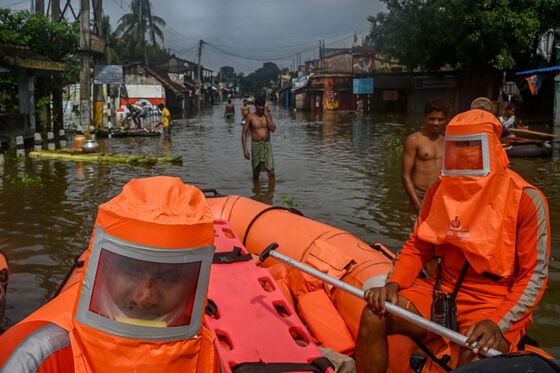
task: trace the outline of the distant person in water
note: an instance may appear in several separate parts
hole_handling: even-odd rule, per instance
[[[516,136],[509,130],[517,128],[523,128],[518,120],[515,115],[516,109],[515,105],[512,103],[507,103],[503,111],[502,115],[498,118],[502,126],[502,138],[507,137],[511,138]]]
[[[248,115],[249,117],[250,112],[250,108],[248,104],[247,99],[243,99],[243,105],[240,110],[242,115],[242,124],[243,126],[246,122]]]
[[[127,117],[130,117],[134,124],[137,130],[142,128],[141,123],[141,118],[144,110],[142,106],[135,104],[128,103],[126,106],[128,110]],[[126,129],[130,129],[130,124],[125,128]]]
[[[494,114],[493,105],[492,101],[488,98],[482,96],[475,99],[471,102],[470,109],[478,109],[486,111]]]
[[[241,140],[243,149],[244,156],[247,160],[252,159],[253,180],[258,181],[261,170],[265,169],[268,175],[269,183],[275,183],[274,163],[270,139],[270,133],[276,131],[276,126],[271,117],[270,112],[265,110],[265,99],[260,97],[255,100],[255,113],[250,113],[247,118],[246,122],[243,127],[242,136]],[[251,152],[250,154],[247,145],[247,138],[250,132],[251,136]]]
[[[154,129],[160,126],[164,127],[163,128],[163,133],[166,138],[170,138],[171,134],[171,125],[170,112],[167,108],[164,103],[159,103],[158,107],[161,112],[161,122],[158,123],[154,128]]]
[[[233,118],[235,114],[235,110],[234,106],[231,101],[231,99],[228,99],[225,109],[224,115],[226,119]]]
[[[402,173],[402,181],[409,198],[409,208],[410,224],[413,226],[416,222],[424,196],[430,185],[437,181],[441,173],[444,137],[443,133],[447,121],[448,107],[442,100],[434,100],[426,104],[424,108],[424,125],[422,129],[410,135],[406,140],[404,147],[404,151]]]

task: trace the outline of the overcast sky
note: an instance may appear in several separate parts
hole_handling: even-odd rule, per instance
[[[302,64],[306,59],[317,57],[319,40],[325,40],[325,47],[352,47],[353,36],[356,31],[360,43],[371,27],[366,17],[376,14],[384,8],[379,0],[187,0],[152,0],[153,14],[160,16],[166,21],[167,25],[164,29],[166,47],[179,56],[193,61],[197,59],[198,40],[202,39],[209,44],[202,49],[202,62],[204,66],[216,71],[223,65],[233,66],[236,72],[249,73],[262,66],[263,62],[269,61],[277,63],[281,67],[290,67],[295,62],[297,52],[301,52]],[[105,13],[110,15],[113,25],[129,8],[130,0],[102,0]],[[13,9],[29,9],[31,0],[0,0],[0,7],[9,7]],[[79,9],[79,0],[71,0],[75,7]]]

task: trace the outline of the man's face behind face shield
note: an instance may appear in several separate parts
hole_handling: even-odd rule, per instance
[[[190,323],[197,287],[201,264],[200,262],[185,263],[158,263],[130,258],[102,249],[90,307],[90,311],[94,312],[111,319],[127,323],[134,323],[129,320],[155,320],[163,322],[168,326],[184,326]],[[161,326],[160,323],[153,326]]]
[[[488,174],[489,170],[488,142],[481,136],[478,138],[465,138],[448,136],[445,140],[443,174],[448,176],[452,175],[461,176],[483,176]]]

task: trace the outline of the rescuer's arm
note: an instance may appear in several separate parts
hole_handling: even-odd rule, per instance
[[[534,189],[524,189],[519,207],[519,214],[517,224],[517,244],[516,250],[518,269],[516,278],[507,297],[490,319],[497,324],[502,332],[509,330],[512,324],[525,318],[531,314],[542,296],[548,281],[548,263],[550,252],[550,230],[548,208],[546,200],[542,194]]]

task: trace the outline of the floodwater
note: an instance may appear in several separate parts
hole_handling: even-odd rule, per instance
[[[243,158],[240,141],[241,133],[239,101],[234,101],[237,110],[235,121],[227,122],[223,119],[224,105],[217,105],[194,117],[174,120],[172,143],[161,138],[118,138],[99,140],[106,152],[157,155],[183,155],[183,166],[161,165],[146,167],[117,164],[99,164],[7,158],[0,174],[0,249],[9,255],[11,274],[4,327],[14,324],[46,302],[65,276],[74,259],[88,244],[98,206],[116,195],[129,179],[157,175],[174,175],[201,188],[214,188],[223,194],[239,194],[275,205],[294,206],[311,218],[348,230],[367,242],[382,242],[396,252],[408,236],[408,203],[401,181],[402,143],[408,134],[422,126],[422,118],[360,117],[349,114],[317,117],[313,114],[295,113],[272,106],[272,115],[279,129],[272,135],[277,181],[274,191],[270,189],[264,172],[259,183],[253,185],[250,162]],[[560,357],[560,264],[557,259],[560,255],[560,160],[557,148],[552,159],[512,160],[512,167],[546,194],[550,207],[552,235],[552,257],[550,265],[550,284],[534,316],[535,320],[530,335],[555,356]]]

